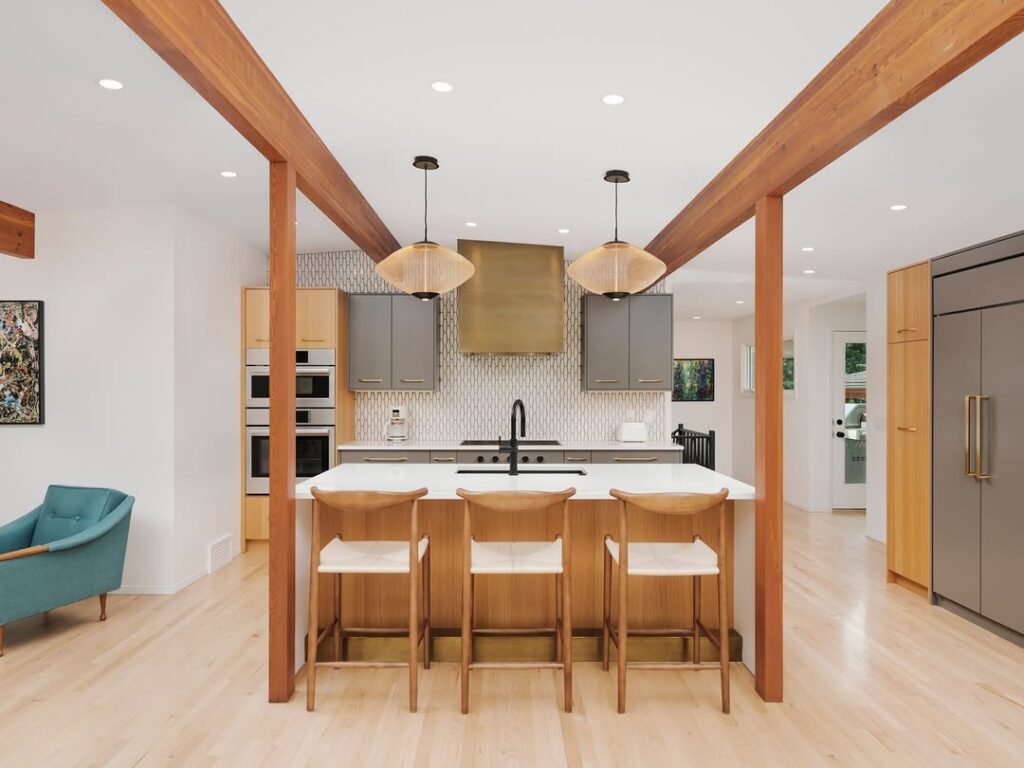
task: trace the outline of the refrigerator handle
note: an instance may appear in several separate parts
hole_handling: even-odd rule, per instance
[[[964,475],[964,476],[977,478],[976,474],[971,467],[970,444],[971,403],[975,396],[969,394],[964,396],[963,435]]]
[[[984,474],[983,469],[983,402],[989,400],[989,396],[979,395],[975,395],[976,402],[975,425],[975,469],[974,476],[978,481],[991,478],[990,474]]]

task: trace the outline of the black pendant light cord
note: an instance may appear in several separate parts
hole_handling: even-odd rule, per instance
[[[428,237],[427,214],[428,208],[427,179],[428,169],[424,166],[424,236],[423,238],[424,242],[428,242]]]
[[[618,190],[619,184],[615,182],[614,187],[614,210],[615,222],[614,241],[618,242],[619,239],[618,234]]]

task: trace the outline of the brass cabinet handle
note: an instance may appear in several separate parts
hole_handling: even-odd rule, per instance
[[[916,427],[897,426],[898,431],[916,432],[918,431]]]
[[[651,456],[644,457],[613,457],[612,462],[653,462],[657,461],[657,457]]]
[[[919,330],[915,327],[911,327],[909,328],[897,329],[897,333],[917,332]]]
[[[594,383],[601,384],[606,384],[621,383],[621,379],[596,379]]]
[[[587,457],[577,456],[565,456],[565,460],[568,462],[584,462],[588,460]]]
[[[969,394],[964,396],[963,435],[964,471],[964,476],[972,477],[976,477],[975,473],[971,470],[970,455],[970,418],[971,402],[974,396]]]
[[[642,379],[638,379],[638,383],[642,384],[653,383],[661,383],[664,379],[646,379],[640,378]]]
[[[255,340],[258,342],[268,342],[271,340],[268,338],[258,338],[258,336]]]
[[[400,381],[403,383],[425,383],[425,379],[420,378],[412,379],[402,378]]]
[[[982,428],[983,416],[983,401],[989,400],[989,396],[979,395],[975,395],[976,405],[975,432],[975,468],[974,477],[978,480],[989,479],[991,475],[983,473],[983,440],[982,436],[983,432]]]
[[[363,457],[361,461],[365,462],[398,463],[408,462],[409,458],[402,456],[398,457]]]
[[[359,381],[361,383],[383,383],[383,379],[379,378],[360,378]]]
[[[317,342],[322,343],[326,341],[325,339],[319,338],[300,338],[300,341],[307,342]]]
[[[453,457],[432,457],[432,461],[437,462],[455,462],[456,459]]]

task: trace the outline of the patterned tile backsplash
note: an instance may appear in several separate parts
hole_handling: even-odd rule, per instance
[[[389,406],[407,405],[411,440],[453,440],[507,437],[511,405],[517,396],[526,404],[529,439],[591,440],[613,440],[616,426],[623,421],[645,421],[652,440],[669,440],[669,393],[581,391],[580,377],[580,300],[584,289],[566,277],[565,353],[550,355],[468,355],[457,352],[457,301],[454,292],[441,296],[440,386],[436,392],[356,392],[356,439],[382,440]],[[360,251],[299,254],[297,266],[298,286],[335,286],[349,293],[389,293],[395,291],[374,272],[372,260]],[[662,283],[651,288],[651,292],[663,292]]]

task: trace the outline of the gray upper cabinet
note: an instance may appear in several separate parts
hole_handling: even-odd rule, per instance
[[[672,294],[638,295],[617,302],[593,293],[583,296],[582,313],[582,385],[585,390],[643,390],[666,391],[671,390],[672,370]]]
[[[390,295],[364,295],[354,294],[349,296],[349,322],[348,326],[349,356],[349,390],[382,390],[390,388],[392,375],[391,339],[392,335],[392,304]]]
[[[439,376],[439,303],[435,301],[424,302],[403,294],[354,294],[349,296],[349,389],[354,390],[431,390],[437,387]]]
[[[627,301],[616,302],[595,294],[588,294],[583,297],[582,312],[582,326],[583,388],[587,390],[625,390],[629,379],[629,306]]]
[[[412,296],[396,295],[392,297],[392,331],[391,348],[392,390],[433,390],[437,387],[439,356],[438,349],[439,302],[435,300],[425,302]]]
[[[671,390],[673,355],[673,339],[672,294],[634,296],[629,299],[630,358],[629,365],[629,390]]]

